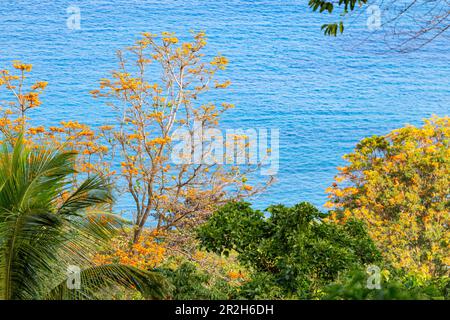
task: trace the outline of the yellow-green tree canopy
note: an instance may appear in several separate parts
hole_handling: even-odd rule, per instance
[[[351,217],[363,220],[367,224],[369,233],[383,253],[385,258],[395,267],[417,275],[430,276],[443,275],[450,264],[449,220],[450,198],[450,151],[449,147],[450,131],[450,117],[439,118],[435,116],[425,121],[422,127],[408,126],[393,131],[385,136],[375,136],[364,139],[356,146],[354,152],[343,156],[350,164],[339,169],[340,173],[335,178],[336,182],[327,190],[330,200],[326,205],[331,208],[330,220],[341,222]]]

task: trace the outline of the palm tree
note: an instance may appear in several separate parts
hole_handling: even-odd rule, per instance
[[[92,255],[98,250],[105,247],[107,241],[119,231],[124,221],[113,214],[109,214],[102,210],[112,201],[109,185],[104,180],[97,176],[87,178],[79,187],[74,187],[69,178],[75,173],[74,166],[76,153],[42,148],[32,149],[24,145],[23,138],[19,137],[13,146],[9,148],[5,142],[0,153],[0,299],[94,299],[100,295],[104,296],[105,290],[117,285],[138,290],[147,298],[160,298],[164,296],[165,279],[157,273],[144,271],[128,266],[114,264],[98,266],[92,265]],[[82,271],[78,273],[80,286],[77,290],[68,285],[68,270],[70,266],[78,266]]]

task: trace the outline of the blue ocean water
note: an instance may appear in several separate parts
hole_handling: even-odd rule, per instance
[[[0,0],[0,68],[9,67],[11,61],[17,59],[34,65],[33,78],[50,82],[43,99],[44,105],[32,115],[36,121],[50,125],[65,119],[75,119],[95,126],[109,121],[111,116],[108,108],[91,98],[89,91],[98,87],[98,80],[106,76],[116,65],[115,51],[131,44],[138,38],[140,32],[174,31],[183,39],[189,39],[189,30],[205,30],[209,37],[208,51],[211,55],[219,52],[229,58],[230,64],[225,76],[234,82],[223,98],[237,106],[225,115],[222,128],[278,128],[280,132],[280,167],[275,184],[255,201],[256,206],[261,207],[274,203],[294,204],[300,201],[309,201],[321,207],[326,200],[325,188],[330,185],[339,165],[343,165],[342,155],[351,151],[357,141],[368,135],[384,134],[407,123],[420,124],[422,119],[433,114],[448,115],[450,98],[450,45],[448,38],[437,39],[421,50],[406,54],[400,54],[387,50],[381,32],[370,33],[365,24],[365,15],[348,25],[345,36],[334,39],[324,37],[320,31],[324,15],[312,14],[308,8],[306,0],[276,0],[254,1],[232,0],[119,0],[115,1],[97,0],[52,0],[29,1],[23,0]],[[81,11],[81,30],[69,30],[66,24],[69,15],[66,10],[70,6],[78,6]]]

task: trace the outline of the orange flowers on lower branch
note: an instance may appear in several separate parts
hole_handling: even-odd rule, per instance
[[[93,260],[97,265],[107,264],[115,262],[136,267],[145,270],[153,269],[159,265],[164,259],[166,251],[166,247],[161,235],[154,231],[149,230],[145,230],[142,234],[138,242],[132,244],[128,236],[122,236],[113,240],[111,249],[106,252],[101,253],[94,256]]]

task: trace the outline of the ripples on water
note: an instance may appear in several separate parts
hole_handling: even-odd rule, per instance
[[[228,57],[231,63],[226,75],[233,83],[224,98],[237,106],[225,115],[223,128],[279,128],[281,136],[280,147],[280,168],[276,184],[255,201],[258,207],[280,202],[290,204],[306,200],[320,206],[327,200],[323,190],[332,182],[337,166],[343,164],[342,155],[351,151],[356,142],[368,135],[383,134],[406,123],[420,124],[422,118],[435,114],[443,116],[449,113],[450,46],[447,39],[434,42],[423,50],[409,54],[383,53],[384,44],[379,34],[368,34],[364,20],[354,22],[346,31],[347,36],[333,39],[323,37],[320,31],[323,15],[309,13],[306,0],[236,1],[176,1],[172,0],[70,1],[50,1],[0,0],[0,67],[5,67],[16,58],[34,65],[33,78],[49,81],[43,105],[33,116],[36,120],[51,125],[65,119],[73,119],[96,125],[107,122],[111,116],[108,109],[91,98],[88,92],[97,86],[99,80],[115,67],[115,50],[131,44],[141,32],[175,31],[183,39],[188,39],[190,30],[205,30],[210,38],[208,48],[210,55],[219,52]],[[72,31],[66,28],[67,7],[74,4],[81,8],[81,31]],[[125,198],[120,205],[125,209],[129,204]],[[369,40],[361,41],[367,35]]]

